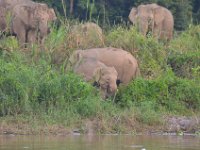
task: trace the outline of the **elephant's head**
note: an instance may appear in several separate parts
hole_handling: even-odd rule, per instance
[[[43,43],[43,40],[46,35],[50,32],[49,28],[48,23],[55,20],[56,18],[56,16],[54,10],[49,8],[48,7],[46,4],[33,2],[27,2],[22,4],[16,5],[13,9],[13,18],[15,19],[12,19],[13,32],[19,35],[22,35],[22,32],[26,32],[23,34],[26,34],[26,38],[24,41],[24,36],[22,42],[29,42],[31,38],[32,39],[35,39],[32,41],[36,41],[37,38],[39,42]],[[18,29],[20,28],[21,30]]]
[[[38,30],[40,34],[41,39],[42,38],[48,34],[50,32],[49,23],[51,23],[51,22],[56,20],[57,18],[55,13],[53,9],[51,8],[47,8],[49,7],[45,4],[39,3],[37,3],[34,11],[34,18],[35,16],[34,20],[37,21],[38,26]]]
[[[149,30],[153,30],[154,22],[154,9],[160,6],[156,5],[158,4],[152,3],[154,4],[140,5],[136,8],[132,8],[132,9],[129,15],[129,19],[133,24],[137,24],[139,28],[139,31],[145,36],[148,31]]]
[[[130,21],[134,24],[136,24],[137,20],[136,22],[137,18],[137,8],[133,7],[130,12],[129,16],[128,17]]]
[[[114,95],[116,93],[117,89],[117,78],[118,74],[114,67],[101,67],[97,68],[94,72],[94,74],[95,82],[99,85],[101,93],[102,98],[106,99],[107,98]]]

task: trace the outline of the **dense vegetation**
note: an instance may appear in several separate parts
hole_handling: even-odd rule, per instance
[[[48,4],[56,9],[61,15],[69,17],[78,19],[82,21],[88,20],[92,21],[96,21],[104,26],[122,23],[127,23],[128,19],[128,16],[130,11],[133,6],[137,6],[143,3],[143,4],[155,2],[167,8],[172,11],[173,14],[175,19],[175,26],[176,30],[183,30],[187,28],[189,24],[194,23],[199,23],[200,19],[200,4],[199,0],[125,0],[127,1],[121,0],[61,0],[57,1],[53,0],[34,0],[36,1],[48,3]]]
[[[162,124],[162,116],[167,115],[187,115],[198,114],[200,110],[200,25],[187,25],[193,22],[186,16],[191,13],[193,4],[193,16],[198,16],[198,0],[188,1],[179,1],[163,0],[158,2],[174,10],[175,17],[179,18],[176,24],[176,29],[187,29],[175,35],[173,40],[168,43],[163,43],[158,41],[149,35],[148,38],[143,37],[135,28],[124,24],[131,6],[139,4],[142,0],[134,0],[127,2],[123,0],[109,1],[104,2],[98,1],[74,0],[74,9],[71,17],[77,17],[81,20],[92,20],[99,21],[106,24],[104,32],[105,43],[101,47],[111,46],[129,51],[139,60],[141,72],[141,77],[133,81],[126,87],[120,87],[116,96],[105,101],[100,98],[98,90],[87,83],[80,77],[66,69],[68,64],[68,59],[71,52],[80,47],[74,47],[73,42],[69,37],[69,30],[76,21],[62,18],[59,26],[53,26],[51,34],[48,37],[44,46],[32,45],[25,49],[21,49],[15,37],[1,37],[0,44],[0,113],[1,119],[4,124],[15,123],[29,124],[35,131],[41,124],[42,130],[45,126],[52,125],[57,125],[67,127],[76,127],[86,133],[84,121],[88,119],[95,122],[97,132],[133,132],[139,128],[136,123],[148,125],[157,125]],[[61,1],[51,1],[46,0],[44,1],[57,8],[58,12],[62,15],[64,10]],[[100,47],[91,42],[85,48],[92,46]],[[98,10],[103,4],[104,12]],[[66,1],[67,11],[69,6],[69,1]],[[198,21],[198,17],[194,17],[194,23]],[[114,20],[121,24],[114,25]],[[111,22],[113,27],[106,26]],[[116,18],[118,16],[123,19]],[[180,11],[175,10],[180,9]]]
[[[68,30],[69,24],[67,23],[62,25],[59,29],[54,29],[47,39],[44,47],[39,47],[34,45],[25,50],[19,48],[17,40],[12,37],[6,37],[0,40],[0,114],[3,120],[9,116],[14,117],[14,119],[21,120],[29,124],[48,124],[52,125],[59,124],[68,127],[75,125],[82,128],[84,120],[88,118],[96,120],[98,125],[97,132],[124,132],[128,130],[134,130],[126,127],[132,126],[137,122],[149,125],[161,123],[161,116],[166,114],[189,115],[200,110],[200,47],[199,42],[200,38],[199,34],[200,26],[192,26],[166,45],[157,41],[151,37],[145,38],[136,31],[134,27],[130,28],[119,26],[114,27],[105,34],[105,46],[111,46],[125,49],[139,59],[142,77],[130,83],[128,87],[121,87],[115,98],[102,101],[99,95],[98,90],[82,80],[82,78],[66,70],[69,55],[74,48],[69,48],[70,39],[68,37]],[[116,121],[117,117],[119,122],[111,124],[110,120]],[[125,34],[127,38],[124,38]]]

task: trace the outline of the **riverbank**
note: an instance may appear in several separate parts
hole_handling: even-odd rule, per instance
[[[12,117],[11,116],[8,120],[7,116],[5,119],[1,118],[0,123],[0,134],[27,135],[56,135],[60,136],[75,135],[84,134],[88,135],[105,134],[130,134],[135,135],[139,134],[148,135],[200,135],[200,117],[195,116],[191,117],[179,116],[174,117],[170,116],[171,117],[163,117],[163,122],[159,124],[155,125],[149,125],[140,123],[136,121],[131,120],[131,118],[112,118],[108,123],[99,118],[95,118],[90,120],[86,119],[72,126],[68,127],[63,125],[55,124],[44,124],[40,121],[30,121],[23,119],[23,120]]]

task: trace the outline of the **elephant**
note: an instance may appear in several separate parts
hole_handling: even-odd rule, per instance
[[[35,43],[37,40],[39,43],[43,43],[45,38],[50,31],[49,26],[48,28],[48,23],[56,20],[57,18],[55,13],[53,9],[48,7],[47,5],[43,3],[39,3],[28,0],[12,0],[14,1],[8,0],[1,0],[0,3],[0,7],[4,7],[5,8],[4,12],[6,13],[10,12],[11,15],[10,28],[12,34],[16,35],[21,45],[25,43]],[[1,30],[5,30],[5,24],[7,23],[4,23],[6,19],[5,18],[6,14],[2,15],[0,16],[2,16],[0,20],[0,25],[2,25]]]
[[[57,18],[53,9],[48,7],[46,4],[40,3],[22,3],[24,4],[16,5],[13,10],[12,27],[12,32],[17,35],[18,40],[19,38],[20,43],[35,43],[38,39],[39,43],[44,43],[44,39],[48,34],[50,31],[49,26],[48,28],[48,23],[56,20]]]
[[[96,24],[91,22],[81,24],[72,26],[70,31],[69,38],[70,44],[69,42],[70,48],[89,48],[100,47],[104,45],[104,39],[103,32],[101,28],[101,27]]]
[[[129,16],[129,20],[135,25],[138,25],[139,30],[145,37],[149,30],[150,31],[151,31],[154,37],[158,39],[170,41],[173,37],[174,21],[174,19],[172,13],[166,8],[165,8],[154,3],[151,4],[141,5],[140,4],[137,8],[133,7],[130,12]]]
[[[118,74],[114,67],[109,67],[94,58],[82,58],[76,62],[72,68],[73,68],[74,73],[75,73],[84,77],[85,81],[92,83],[94,85],[98,86],[100,89],[101,96],[104,100],[105,99],[111,96],[115,95],[115,94],[117,90],[117,85],[116,83]]]
[[[133,79],[134,79],[140,75],[140,71],[138,63],[136,59],[128,52],[124,50],[116,48],[110,47],[106,47],[108,48],[95,48],[84,50],[77,50],[73,52],[69,59],[69,63],[73,66],[73,64],[82,58],[92,58],[96,59],[104,64],[109,67],[114,67],[116,70],[118,74],[117,81],[117,85],[122,84],[126,85]]]
[[[9,26],[11,21],[12,13],[12,11],[14,7],[15,6],[19,4],[26,3],[32,3],[30,2],[34,3],[30,0],[0,0],[0,31],[3,32],[10,32],[9,30],[10,26]]]

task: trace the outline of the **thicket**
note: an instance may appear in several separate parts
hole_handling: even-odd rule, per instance
[[[159,121],[159,116],[165,113],[181,114],[185,114],[200,110],[200,47],[199,42],[200,34],[200,26],[192,26],[187,30],[176,37],[169,43],[159,42],[150,35],[146,38],[136,31],[134,27],[129,28],[121,26],[117,26],[112,29],[105,32],[105,46],[111,46],[129,51],[138,59],[141,71],[141,77],[133,81],[126,87],[120,87],[115,99],[111,98],[105,101],[100,98],[98,90],[87,83],[80,77],[71,72],[66,70],[69,56],[75,48],[69,46],[70,41],[69,34],[69,24],[65,23],[59,29],[53,28],[51,33],[48,37],[44,46],[33,45],[21,50],[15,37],[3,37],[0,42],[0,117],[24,115],[32,117],[35,116],[42,116],[46,122],[59,123],[69,126],[76,122],[80,122],[81,119],[92,118],[110,118],[118,116],[134,117],[139,121],[148,124],[153,124]],[[113,130],[122,130],[117,126],[113,126]]]

